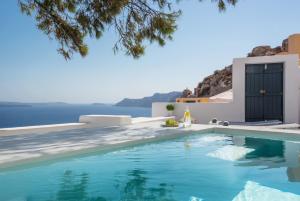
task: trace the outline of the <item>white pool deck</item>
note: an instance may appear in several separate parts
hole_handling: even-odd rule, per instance
[[[158,117],[154,118],[132,118],[132,124],[123,126],[117,126],[104,128],[86,127],[84,124],[76,123],[76,129],[69,129],[70,124],[67,124],[68,129],[48,132],[41,132],[44,128],[48,129],[49,126],[55,126],[51,125],[4,129],[0,129],[0,168],[5,168],[19,164],[35,162],[35,161],[46,160],[80,154],[88,153],[94,151],[107,151],[113,149],[166,139],[170,139],[189,134],[196,133],[208,133],[212,132],[236,135],[246,132],[255,135],[272,137],[273,138],[280,138],[284,136],[286,140],[300,140],[300,130],[281,129],[276,127],[248,126],[230,126],[226,127],[222,126],[194,124],[188,128],[172,128],[162,127],[163,121],[167,118],[163,117]],[[35,132],[25,132],[31,129]],[[56,126],[64,126],[65,124]]]

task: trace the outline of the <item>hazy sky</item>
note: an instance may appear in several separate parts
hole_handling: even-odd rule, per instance
[[[56,41],[49,41],[45,35],[36,29],[33,19],[21,14],[17,5],[17,0],[2,0],[0,8],[0,101],[9,101],[37,102],[60,101],[75,103],[106,102],[110,103],[115,102],[125,97],[136,98],[150,95],[156,92],[180,91],[187,87],[193,89],[202,78],[232,62],[232,58],[245,56],[254,46],[268,44],[274,46],[280,45],[283,39],[293,33],[300,32],[300,0],[240,0],[235,8],[230,8],[224,13],[219,13],[215,5],[208,0],[201,3],[197,0],[183,0],[177,5],[182,9],[183,13],[178,22],[179,26],[173,41],[167,43],[165,47],[161,48],[156,45],[152,45],[147,48],[145,56],[137,60],[127,56],[122,51],[115,55],[112,50],[116,37],[112,31],[108,32],[99,40],[88,40],[90,48],[87,58],[76,56],[70,61],[65,61],[63,57],[56,52],[57,45]]]

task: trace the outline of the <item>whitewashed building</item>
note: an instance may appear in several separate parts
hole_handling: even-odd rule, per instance
[[[193,118],[200,123],[208,123],[213,117],[223,121],[240,122],[272,120],[279,120],[285,123],[299,123],[300,109],[300,79],[299,54],[284,54],[282,55],[255,57],[237,58],[233,60],[232,73],[233,84],[232,91],[232,99],[225,101],[213,101],[205,103],[173,103],[175,106],[174,114],[177,119],[181,119],[186,108],[190,110]],[[152,116],[168,116],[166,108],[167,103],[152,103]]]

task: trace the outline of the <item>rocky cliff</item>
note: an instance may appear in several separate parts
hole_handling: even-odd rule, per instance
[[[216,95],[232,88],[232,66],[230,65],[221,70],[217,70],[211,75],[203,79],[203,81],[198,84],[194,91],[194,95],[197,97],[207,97]]]
[[[132,99],[126,98],[119,102],[115,104],[116,106],[135,107],[151,107],[153,102],[175,102],[176,98],[177,98],[181,96],[181,92],[171,92],[169,93],[155,93],[154,95],[147,97],[146,97],[139,99]]]
[[[228,90],[232,88],[232,65],[229,65],[221,70],[217,70],[211,75],[204,78],[197,86],[194,90],[194,93],[190,93],[189,89],[185,89],[182,93],[181,97],[210,97]],[[278,54],[282,52],[287,52],[288,46],[288,42],[286,38],[282,43],[282,45],[277,47],[273,48],[270,46],[258,46],[252,49],[252,50],[249,54],[248,52],[248,57],[265,56],[270,56]]]

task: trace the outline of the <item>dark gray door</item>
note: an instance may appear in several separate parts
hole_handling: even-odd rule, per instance
[[[274,120],[278,120],[283,121],[283,63],[275,63],[273,64],[246,64],[246,81],[245,85],[246,103],[246,121],[253,121]]]

